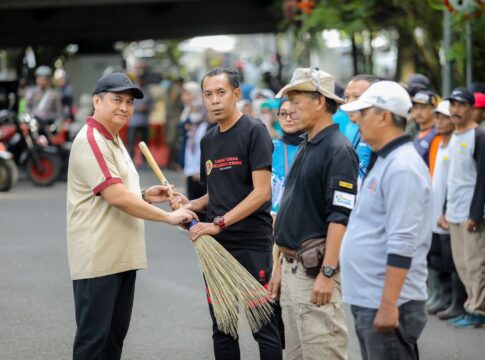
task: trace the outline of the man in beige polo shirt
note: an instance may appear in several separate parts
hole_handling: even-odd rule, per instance
[[[196,216],[192,211],[180,210],[168,213],[150,203],[168,201],[167,188],[163,186],[152,186],[142,193],[140,189],[138,174],[119,136],[119,130],[129,122],[134,110],[134,98],[143,99],[143,93],[123,73],[113,73],[99,79],[93,96],[94,114],[89,117],[73,143],[69,163],[67,191],[67,232],[69,265],[73,283],[77,329],[73,349],[73,359],[120,359],[124,339],[128,330],[133,304],[136,270],[147,267],[143,220],[161,221],[175,225],[190,221]]]

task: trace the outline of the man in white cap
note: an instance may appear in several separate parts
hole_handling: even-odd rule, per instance
[[[360,189],[341,249],[340,261],[343,289],[343,301],[350,304],[355,320],[355,326],[363,359],[418,359],[417,340],[425,325],[427,318],[425,306],[427,269],[426,255],[430,246],[431,234],[431,188],[429,172],[404,130],[408,113],[412,105],[409,95],[401,85],[390,81],[381,81],[370,86],[358,100],[342,106],[343,111],[360,111],[362,115],[358,120],[363,140],[377,153],[377,159],[369,169]]]
[[[341,298],[338,264],[340,246],[354,202],[357,188],[358,159],[354,149],[332,120],[338,104],[345,102],[334,94],[334,77],[316,68],[300,68],[295,71],[290,83],[283,88],[277,96],[288,95],[290,103],[290,115],[299,131],[306,131],[306,139],[301,146],[288,175],[275,225],[274,236],[283,260],[276,266],[270,287],[273,297],[278,298],[281,278],[281,292],[280,301],[285,329],[286,359],[347,359],[347,332]]]
[[[433,161],[432,183],[433,201],[433,217],[432,228],[433,234],[431,248],[428,257],[429,267],[434,269],[438,275],[437,282],[438,290],[431,312],[428,308],[428,313],[436,313],[437,317],[443,320],[447,320],[458,317],[464,313],[464,303],[466,296],[466,292],[463,284],[458,276],[452,255],[450,233],[448,224],[443,213],[447,190],[447,181],[450,164],[449,143],[455,128],[451,120],[450,105],[450,100],[445,100],[440,102],[434,111],[435,121],[434,125],[437,131],[439,142],[438,148],[434,157],[430,157],[430,161]],[[427,283],[430,284],[430,276]]]

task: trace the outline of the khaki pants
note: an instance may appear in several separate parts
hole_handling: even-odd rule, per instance
[[[282,315],[285,328],[286,360],[296,360],[347,359],[347,330],[344,313],[341,301],[341,291],[339,274],[335,275],[334,288],[331,303],[318,307],[311,303],[311,293],[314,279],[307,277],[301,264],[291,263],[283,258],[282,271],[282,279],[280,303],[282,308]]]
[[[479,224],[478,232],[469,232],[466,228],[464,223],[455,224],[449,223],[451,237],[452,253],[457,272],[465,287],[468,297],[465,306],[466,311],[470,313],[485,315],[485,224],[485,220]]]

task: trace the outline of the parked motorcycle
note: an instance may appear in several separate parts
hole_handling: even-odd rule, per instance
[[[54,120],[43,120],[35,118],[39,125],[39,130],[38,130],[40,137],[45,136],[48,145],[52,146],[57,148],[62,164],[59,178],[62,180],[67,180],[67,172],[72,141],[68,140],[69,135],[68,130],[68,126],[70,122],[66,121],[62,122]]]
[[[9,191],[17,182],[18,178],[18,169],[13,158],[12,153],[8,152],[3,142],[0,142],[0,191],[3,192]]]
[[[39,135],[39,125],[38,121],[27,114],[24,114],[20,117],[10,109],[0,111],[0,123],[2,128],[14,125],[14,131],[10,130],[3,140],[7,145],[7,150],[12,154],[17,166],[24,168],[29,179],[35,184],[41,186],[48,186],[53,184],[58,179],[62,166],[62,161],[57,147],[48,144],[47,138],[43,135]]]

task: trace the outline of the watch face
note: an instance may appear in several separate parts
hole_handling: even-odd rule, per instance
[[[325,275],[327,277],[332,277],[335,273],[335,269],[329,266],[324,266],[323,271],[323,275]]]

